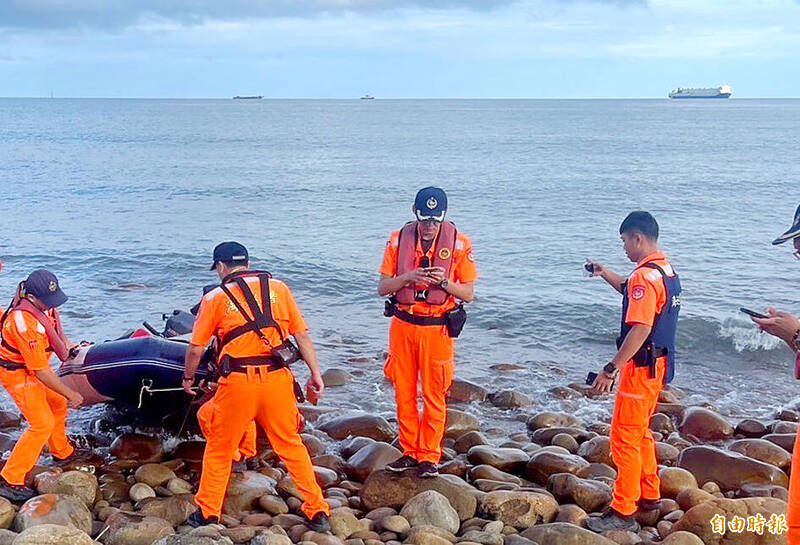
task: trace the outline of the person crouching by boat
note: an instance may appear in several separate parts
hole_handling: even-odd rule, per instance
[[[766,311],[768,318],[761,318],[751,317],[752,321],[759,325],[761,330],[784,341],[795,354],[795,378],[800,379],[800,319],[788,312],[774,309],[770,307]],[[788,528],[787,541],[789,545],[800,545],[800,447],[795,439],[791,468],[786,521]],[[793,224],[791,228],[774,240],[773,245],[782,244],[792,239],[794,250],[793,255],[800,260],[800,205],[795,212]],[[797,431],[800,435],[800,426]]]
[[[68,300],[54,274],[45,270],[36,270],[21,284],[12,306],[4,313],[0,322],[0,381],[29,424],[29,428],[19,438],[0,474],[0,496],[13,501],[25,501],[38,493],[24,485],[26,476],[35,465],[46,443],[55,460],[69,459],[75,451],[66,434],[66,419],[69,406],[77,409],[83,402],[83,397],[62,382],[49,365],[50,356],[54,351],[62,361],[68,357],[70,344],[63,332],[57,308]]]
[[[389,353],[384,366],[384,374],[394,384],[400,444],[404,455],[386,467],[391,472],[415,471],[417,477],[430,478],[437,476],[446,419],[446,394],[451,385],[454,371],[454,342],[466,320],[466,312],[456,299],[468,303],[474,299],[474,283],[477,278],[471,244],[467,236],[457,231],[453,223],[445,220],[447,201],[446,193],[438,187],[427,187],[418,192],[412,209],[417,218],[392,234],[387,242],[379,272],[378,294],[392,297],[386,302],[385,315],[392,317],[389,332]],[[422,387],[423,410],[421,415],[418,408],[418,384],[421,380]]]
[[[217,340],[219,376],[217,390],[210,402],[212,412],[203,430],[207,440],[199,488],[194,500],[200,509],[187,518],[188,525],[197,526],[218,522],[231,471],[232,458],[254,420],[263,428],[274,451],[284,463],[304,500],[301,508],[310,529],[319,532],[329,531],[329,507],[316,480],[312,461],[299,433],[300,415],[295,401],[301,394],[288,365],[302,358],[312,372],[305,389],[314,404],[325,389],[313,344],[304,319],[287,285],[272,278],[268,272],[249,270],[248,252],[244,246],[235,242],[223,242],[214,249],[212,270],[216,270],[222,282],[202,298],[186,355],[183,388],[193,396],[194,376],[206,347],[214,336]],[[300,350],[287,338],[292,335]]]

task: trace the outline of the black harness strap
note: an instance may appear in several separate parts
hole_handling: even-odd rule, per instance
[[[269,290],[269,274],[263,273],[257,275],[261,285],[261,292],[264,308],[262,312],[252,292],[244,279],[240,276],[234,277],[233,280],[241,290],[253,317],[246,310],[234,296],[224,282],[220,286],[222,290],[235,306],[245,320],[245,324],[232,329],[223,338],[220,343],[219,350],[235,339],[251,331],[257,334],[262,341],[270,348],[274,348],[263,333],[262,329],[274,327],[282,338],[281,329],[272,317]]]

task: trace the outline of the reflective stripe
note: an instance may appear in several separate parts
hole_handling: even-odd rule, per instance
[[[464,248],[464,242],[461,240],[457,240],[455,245],[455,249],[458,250],[463,250]]]
[[[635,399],[639,400],[644,399],[645,396],[642,394],[636,394],[620,391],[618,391],[618,395],[624,397],[630,398],[631,399]]]
[[[41,323],[37,321],[37,327],[36,329],[38,333],[46,333],[46,331],[44,327]]]
[[[24,318],[22,312],[18,311],[14,311],[14,319],[19,333],[23,333],[23,332],[27,331],[27,325]]]
[[[221,290],[218,286],[207,293],[203,298],[205,300],[210,300],[220,293],[221,293]]]

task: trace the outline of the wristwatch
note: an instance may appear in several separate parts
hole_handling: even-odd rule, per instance
[[[446,290],[447,286],[449,285],[449,281],[448,279],[444,279],[439,283],[439,287],[442,289]]]
[[[613,362],[609,362],[603,367],[603,371],[608,375],[613,376],[618,372],[618,368],[614,364]]]
[[[796,352],[800,352],[800,329],[798,329],[794,334],[792,338],[792,343],[793,347]]]

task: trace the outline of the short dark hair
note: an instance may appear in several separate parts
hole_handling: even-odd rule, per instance
[[[619,229],[620,234],[632,232],[637,232],[653,240],[657,240],[659,235],[659,227],[657,222],[653,216],[648,212],[644,211],[633,211],[623,221]]]
[[[226,267],[231,268],[242,266],[247,267],[249,266],[249,260],[237,260],[233,261],[225,262],[227,261],[221,261]]]

